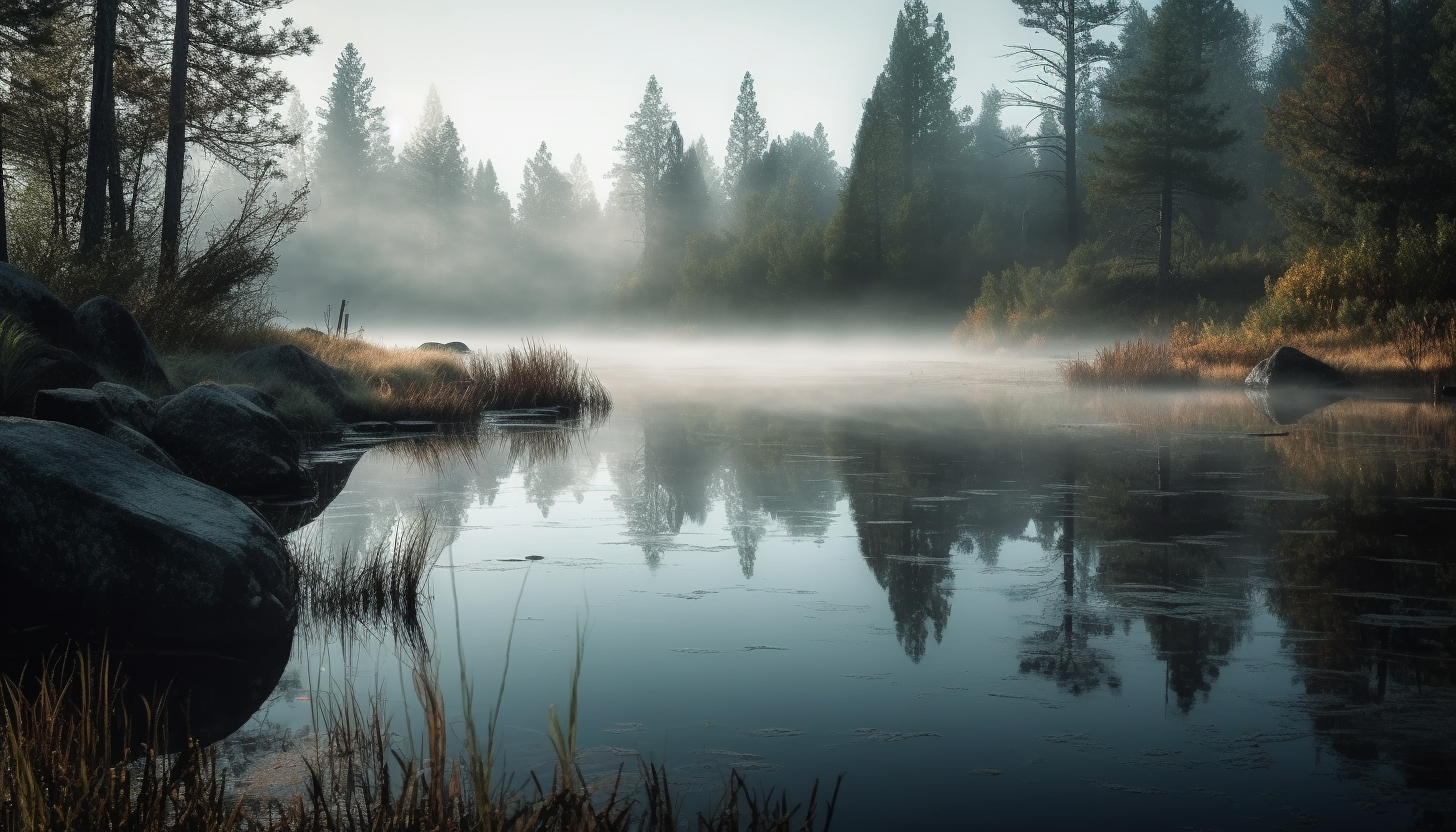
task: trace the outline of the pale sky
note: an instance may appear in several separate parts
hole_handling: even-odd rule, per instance
[[[375,104],[385,106],[397,152],[418,121],[429,86],[436,85],[446,113],[456,122],[471,163],[490,157],[514,202],[524,163],[544,139],[563,171],[580,152],[603,198],[610,188],[602,178],[616,159],[612,149],[641,99],[648,76],[655,74],[688,142],[703,134],[720,165],[742,74],[753,72],[761,112],[772,136],[810,130],[822,121],[840,165],[847,165],[862,106],[885,59],[901,0],[733,0],[714,4],[691,0],[545,0],[529,3],[489,0],[294,0],[285,11],[301,25],[312,25],[324,41],[313,56],[282,65],[312,112],[330,83],[334,61],[346,42],[356,44],[376,85]],[[931,14],[944,13],[956,61],[959,102],[979,107],[981,92],[994,85],[1005,89],[1015,73],[1007,45],[1046,39],[1018,25],[1019,11],[1011,0],[929,1]],[[1264,31],[1282,18],[1283,0],[1235,0],[1236,5],[1263,19]]]

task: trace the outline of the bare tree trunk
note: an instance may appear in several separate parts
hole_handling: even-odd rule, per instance
[[[4,138],[3,109],[0,109],[0,262],[9,262],[7,227],[6,196],[4,173]]]
[[[111,228],[110,233],[113,242],[122,240],[127,234],[127,227],[120,161],[120,149],[116,131],[116,118],[114,87],[108,107],[108,113],[112,136],[111,151],[108,168],[109,216]]]
[[[1154,290],[1155,303],[1161,301],[1161,293],[1171,276],[1171,259],[1174,201],[1173,196],[1173,183],[1171,174],[1165,174],[1160,197],[1160,230],[1157,271]]]
[[[190,37],[189,18],[189,0],[178,0],[171,66],[169,105],[169,121],[164,185],[159,282],[164,285],[177,279],[180,248],[181,203],[185,155],[186,80],[187,58]]]
[[[1063,105],[1063,123],[1065,154],[1064,162],[1065,194],[1068,253],[1079,244],[1079,220],[1080,206],[1078,197],[1077,164],[1077,107],[1076,0],[1067,0],[1067,11],[1065,49],[1066,74]]]
[[[114,122],[110,115],[111,92],[113,81],[113,63],[116,41],[116,27],[119,0],[97,0],[94,31],[93,74],[89,113],[89,129],[85,187],[80,234],[80,249],[83,254],[90,254],[101,244],[105,231],[106,193],[106,174],[115,141]]]

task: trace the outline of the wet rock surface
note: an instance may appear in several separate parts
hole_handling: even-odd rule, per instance
[[[1245,380],[1247,386],[1257,388],[1281,388],[1341,389],[1351,387],[1352,383],[1343,373],[1325,363],[1289,346],[1281,346],[1268,358],[1261,361],[1250,371]]]
[[[153,387],[166,387],[168,379],[159,359],[138,322],[121,303],[107,296],[98,296],[82,304],[74,313],[76,321],[87,337],[91,352],[98,361],[129,380]]]
[[[194,386],[170,399],[159,409],[152,438],[172,457],[183,471],[201,481],[235,495],[262,496],[296,494],[312,490],[312,484],[299,465],[300,445],[298,438],[273,414],[232,389],[209,383]]]
[[[71,425],[5,417],[0,424],[0,528],[6,529],[4,556],[0,558],[0,632],[49,625],[81,639],[107,636],[118,645],[133,637],[181,643],[249,643],[291,636],[296,619],[294,591],[281,541],[268,524],[234,497],[153,463],[117,442]]]
[[[81,353],[89,351],[90,341],[69,308],[58,297],[42,284],[9,263],[0,262],[0,318],[11,316],[26,324],[39,338],[57,347]]]
[[[295,345],[284,344],[247,351],[234,359],[235,365],[249,373],[280,378],[290,384],[309,391],[325,402],[335,406],[345,400],[345,393],[333,371],[328,365]]]

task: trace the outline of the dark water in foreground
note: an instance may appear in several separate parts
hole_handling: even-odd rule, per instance
[[[259,788],[289,780],[288,744],[307,734],[319,705],[346,694],[379,701],[402,739],[422,730],[411,670],[436,667],[453,730],[463,730],[460,660],[475,683],[475,718],[482,724],[495,698],[514,603],[520,598],[501,720],[506,769],[550,771],[546,705],[565,707],[578,625],[586,627],[579,762],[592,777],[636,770],[638,756],[667,764],[682,790],[709,798],[731,768],[804,799],[813,778],[848,773],[835,828],[1201,828],[1428,829],[1456,825],[1456,413],[1451,406],[1350,399],[1278,427],[1238,391],[1159,395],[1071,395],[1056,384],[1047,362],[1009,366],[866,358],[824,369],[778,361],[640,367],[608,356],[598,367],[619,401],[611,420],[589,432],[490,424],[477,451],[378,446],[357,462],[340,497],[300,535],[334,550],[391,535],[424,508],[442,524],[426,645],[408,646],[381,628],[344,638],[306,629],[275,696],[227,746],[231,761]]]

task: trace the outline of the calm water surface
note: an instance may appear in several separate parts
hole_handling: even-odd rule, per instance
[[[804,799],[813,780],[847,773],[836,829],[1116,825],[1123,829],[1443,829],[1456,818],[1456,613],[1455,414],[1450,406],[1352,398],[1278,426],[1239,390],[1159,395],[1071,394],[1058,385],[1051,360],[979,361],[936,349],[892,355],[881,349],[746,348],[662,342],[644,351],[608,344],[572,346],[589,357],[618,399],[613,417],[589,431],[489,422],[476,449],[383,445],[362,455],[333,505],[296,536],[332,551],[381,540],[426,511],[440,524],[426,644],[410,646],[381,628],[343,638],[318,628],[301,634],[279,690],[229,746],[236,765],[260,782],[309,730],[319,704],[347,695],[379,701],[401,739],[421,730],[412,672],[421,666],[440,677],[452,727],[462,729],[461,662],[476,688],[474,717],[483,724],[499,684],[513,609],[519,600],[501,720],[506,769],[550,771],[546,706],[566,704],[578,627],[587,633],[581,685],[580,764],[593,777],[636,772],[638,757],[666,764],[684,792],[710,800],[731,768]]]

